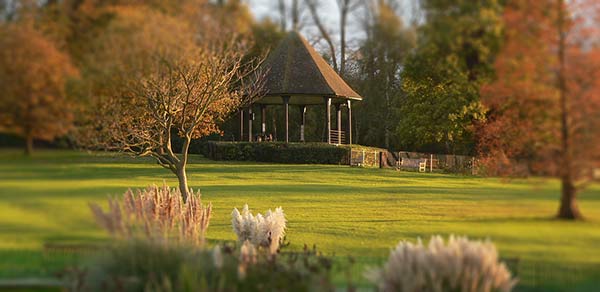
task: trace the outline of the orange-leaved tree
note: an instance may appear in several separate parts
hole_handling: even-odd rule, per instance
[[[565,219],[577,219],[582,217],[576,199],[578,194],[593,178],[594,169],[600,167],[600,111],[600,30],[599,5],[591,0],[566,1],[562,0],[511,0],[504,11],[505,42],[495,64],[497,79],[482,88],[483,101],[489,109],[487,121],[481,130],[480,149],[488,169],[508,173],[514,170],[515,161],[526,161],[530,169],[542,174],[558,176],[561,180],[562,194],[557,217]]]
[[[0,131],[18,135],[26,140],[25,152],[28,156],[32,153],[34,139],[46,140],[50,141],[59,136],[64,135],[71,129],[73,121],[73,103],[66,98],[65,85],[68,80],[77,75],[77,70],[71,63],[69,57],[58,49],[52,42],[26,22],[4,24],[0,25],[0,109]]]

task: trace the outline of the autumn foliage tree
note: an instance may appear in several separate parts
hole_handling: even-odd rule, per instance
[[[105,53],[96,54],[98,67],[91,65],[97,75],[93,78],[96,95],[91,102],[79,135],[81,143],[87,147],[121,151],[138,156],[149,156],[178,177],[181,193],[185,200],[190,193],[186,172],[189,146],[192,140],[219,131],[219,125],[226,117],[255,96],[260,88],[260,78],[254,75],[257,64],[253,60],[243,61],[248,45],[234,36],[226,36],[206,38],[200,44],[196,43],[195,32],[188,23],[157,12],[125,7],[115,7],[116,19],[107,29],[97,48]],[[183,139],[182,149],[173,149],[172,136],[177,135]]]
[[[600,166],[600,109],[600,19],[598,14],[600,7],[595,1],[580,0],[567,2],[562,0],[512,0],[504,11],[505,43],[495,63],[497,79],[481,89],[485,105],[489,108],[488,119],[481,131],[480,146],[488,170],[509,174],[513,172],[515,161],[526,161],[531,170],[557,176],[561,179],[562,193],[558,217],[566,219],[582,218],[576,199],[578,192],[590,182],[594,168]]]
[[[72,128],[73,118],[73,105],[66,96],[65,86],[67,81],[78,73],[75,67],[71,65],[69,57],[58,49],[52,42],[34,28],[32,24],[26,23],[11,23],[0,26],[0,109],[0,131],[15,134],[24,138],[26,142],[25,153],[29,155],[33,152],[33,139],[46,140],[50,141],[59,136],[64,135]]]

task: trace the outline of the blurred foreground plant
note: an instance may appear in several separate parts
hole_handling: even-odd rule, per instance
[[[302,252],[286,253],[274,257],[265,250],[256,249],[248,241],[238,249],[228,246],[215,246],[212,250],[181,244],[162,245],[146,241],[129,241],[122,245],[116,245],[90,262],[84,276],[76,286],[82,291],[251,291],[333,291],[330,274],[332,263],[330,259],[317,254],[315,250],[306,249]]]
[[[392,251],[387,262],[383,267],[366,272],[366,277],[378,286],[380,291],[510,291],[518,281],[512,278],[504,263],[499,263],[496,249],[492,242],[471,241],[464,237],[458,237],[450,236],[447,246],[441,236],[433,236],[430,240],[429,244],[426,248],[419,239],[417,244],[403,241]]]
[[[233,229],[238,238],[238,242],[243,243],[247,241],[256,246],[268,248],[271,254],[275,254],[278,250],[285,233],[286,225],[285,215],[281,207],[276,208],[274,213],[270,210],[267,211],[264,216],[260,213],[255,216],[250,212],[247,203],[241,213],[235,207],[232,213],[232,223]]]
[[[128,239],[145,239],[152,242],[167,243],[171,240],[194,245],[203,245],[204,237],[209,224],[212,208],[211,204],[202,205],[200,192],[194,193],[191,189],[189,198],[184,202],[179,189],[170,189],[167,185],[161,187],[153,186],[134,192],[130,189],[124,194],[122,202],[115,198],[109,198],[107,212],[103,211],[99,205],[90,203],[90,207],[99,225],[110,233],[113,237]]]

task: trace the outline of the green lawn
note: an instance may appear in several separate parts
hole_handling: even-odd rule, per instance
[[[357,269],[362,269],[362,263],[381,261],[398,241],[405,239],[427,238],[433,234],[451,234],[466,235],[472,238],[489,238],[495,242],[503,258],[519,258],[519,275],[522,287],[532,287],[543,283],[558,287],[591,287],[600,282],[600,215],[600,186],[595,185],[580,195],[580,207],[587,218],[586,222],[563,222],[552,218],[558,206],[558,181],[543,179],[515,180],[508,182],[493,178],[483,178],[441,174],[423,174],[376,169],[352,168],[345,166],[303,165],[282,165],[251,163],[214,162],[194,156],[188,168],[190,187],[201,189],[205,202],[212,202],[214,211],[208,234],[210,240],[234,240],[230,225],[231,209],[247,203],[256,213],[282,205],[289,221],[288,239],[292,249],[299,249],[305,244],[316,244],[321,251],[339,256],[355,255],[359,262]],[[69,253],[55,255],[42,252],[44,243],[90,242],[107,239],[106,235],[96,227],[87,206],[88,202],[104,202],[108,195],[122,194],[129,187],[136,188],[164,182],[176,187],[176,178],[147,159],[136,159],[108,154],[90,154],[68,151],[44,151],[36,153],[34,158],[24,158],[18,150],[1,150],[0,155],[0,278],[51,274],[68,261]]]

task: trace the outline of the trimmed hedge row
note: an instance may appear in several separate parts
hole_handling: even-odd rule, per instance
[[[269,162],[299,164],[330,164],[345,165],[349,164],[349,157],[351,148],[347,146],[339,146],[320,143],[293,143],[263,142],[259,143],[245,142],[222,142],[210,141],[205,149],[208,153],[202,153],[208,158],[215,160],[228,160]]]

